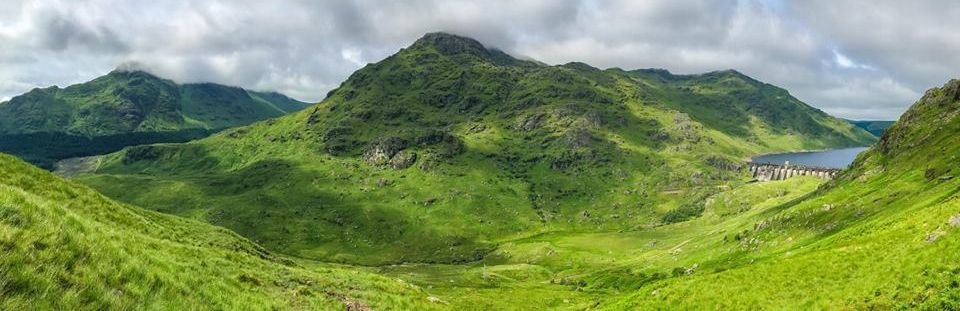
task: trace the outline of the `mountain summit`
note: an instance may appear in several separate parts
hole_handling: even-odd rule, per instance
[[[532,61],[519,60],[497,49],[488,48],[478,41],[472,38],[441,32],[434,32],[425,35],[413,43],[408,49],[416,51],[434,51],[442,55],[452,57],[469,55],[500,65],[525,66],[534,66],[539,64]],[[413,53],[411,50],[406,53]]]
[[[447,55],[453,55],[465,53],[484,57],[490,54],[488,49],[478,41],[471,38],[440,32],[435,32],[426,34],[414,43],[410,48],[417,48],[425,46],[429,46],[435,49],[442,54]]]
[[[560,230],[594,231],[629,230],[697,217],[702,213],[704,198],[716,192],[719,185],[747,178],[740,159],[757,153],[866,145],[876,140],[870,134],[799,101],[784,90],[731,71],[676,76],[665,71],[601,69],[578,63],[555,66],[517,59],[464,37],[432,32],[391,57],[356,71],[322,102],[299,113],[226,131],[196,143],[134,147],[105,157],[80,180],[120,200],[225,226],[276,251],[298,256],[353,263],[463,262],[485,257],[503,238]]]

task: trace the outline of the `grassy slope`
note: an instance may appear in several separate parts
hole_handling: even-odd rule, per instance
[[[751,264],[728,267],[668,280],[642,287],[611,309],[653,307],[668,304],[693,308],[775,308],[788,305],[810,308],[917,308],[937,310],[960,308],[960,196],[960,180],[953,178],[960,169],[954,155],[960,153],[960,147],[954,135],[960,131],[960,81],[954,80],[940,88],[931,90],[887,131],[880,143],[861,156],[851,169],[840,179],[810,198],[770,210],[746,235],[757,260]]]
[[[89,189],[37,169],[6,155],[0,155],[0,259],[0,310],[43,309],[97,310],[110,309],[343,309],[345,304],[383,309],[429,309],[435,307],[419,289],[407,284],[353,269],[307,263],[308,268],[273,254],[227,230],[197,222],[116,203]]]
[[[654,76],[615,69],[600,70],[581,64],[550,66],[517,60],[464,38],[434,33],[383,61],[357,71],[321,104],[296,114],[229,131],[195,143],[132,148],[103,158],[95,173],[78,179],[117,199],[225,226],[274,250],[302,257],[365,264],[415,262],[466,262],[478,259],[503,240],[557,230],[605,231],[638,229],[664,222],[663,214],[672,213],[679,219],[697,215],[697,202],[723,185],[743,179],[736,167],[744,156],[764,152],[867,144],[873,140],[867,133],[806,106],[779,89],[731,71],[692,76]],[[412,153],[417,159],[408,167],[393,164]]]
[[[674,271],[692,269],[695,273],[737,263],[747,263],[754,257],[732,240],[733,235],[763,218],[764,213],[780,205],[807,195],[822,182],[813,178],[793,178],[785,181],[750,184],[710,196],[703,217],[691,221],[631,232],[610,231],[604,232],[561,231],[506,241],[497,250],[482,261],[465,265],[407,265],[383,267],[381,273],[400,278],[422,286],[431,294],[451,303],[452,307],[465,310],[530,310],[535,309],[578,310],[608,306],[639,288],[665,280],[684,277]],[[724,236],[731,236],[731,241],[724,241]]]
[[[708,198],[703,216],[694,220],[636,232],[558,232],[506,242],[482,262],[464,266],[413,265],[382,268],[383,272],[426,286],[429,292],[449,301],[463,301],[462,309],[532,309],[542,306],[561,309],[582,309],[588,307],[613,310],[636,309],[897,309],[960,310],[960,180],[954,178],[960,170],[954,155],[960,152],[955,133],[960,132],[960,79],[930,91],[886,133],[881,142],[865,153],[840,178],[821,186],[817,180],[793,178],[785,181],[749,184],[721,192]]]

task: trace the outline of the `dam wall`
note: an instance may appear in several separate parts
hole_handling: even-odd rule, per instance
[[[748,169],[755,180],[761,181],[784,180],[796,176],[813,176],[824,179],[833,179],[840,170],[839,169],[808,167],[791,165],[787,161],[783,165],[760,163],[755,163],[749,162]]]

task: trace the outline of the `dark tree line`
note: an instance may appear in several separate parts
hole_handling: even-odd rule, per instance
[[[91,137],[61,133],[36,133],[12,135],[0,135],[0,152],[15,155],[33,164],[46,169],[53,169],[56,162],[63,159],[104,154],[114,152],[128,146],[158,143],[171,143],[184,142],[208,136],[216,131],[201,129],[190,129],[181,131],[161,132],[141,132]]]

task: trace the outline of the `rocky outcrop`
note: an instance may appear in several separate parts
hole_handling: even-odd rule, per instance
[[[463,142],[456,136],[447,132],[437,130],[417,137],[414,140],[415,145],[421,148],[425,148],[435,154],[443,158],[449,158],[463,153],[465,148]]]
[[[588,131],[584,129],[572,129],[564,133],[562,137],[562,142],[569,148],[575,149],[580,148],[588,147],[600,142],[601,140],[595,137]]]
[[[363,156],[365,162],[372,166],[384,166],[390,164],[394,156],[406,147],[406,142],[401,139],[393,137],[387,137],[385,138],[379,138],[369,145]]]
[[[411,151],[404,150],[397,153],[390,159],[389,164],[391,168],[396,169],[403,169],[407,168],[411,166],[416,162],[417,158],[417,154]]]
[[[516,123],[513,128],[518,131],[524,132],[528,132],[533,130],[539,127],[542,122],[546,119],[546,115],[542,113],[537,113],[535,114],[527,115],[519,117]]]
[[[434,160],[448,159],[464,152],[464,144],[458,137],[444,131],[437,130],[428,132],[412,138],[384,137],[376,139],[366,147],[362,157],[367,164],[378,167],[389,167],[395,169],[404,169],[410,167],[418,161],[419,157],[417,151]],[[421,163],[421,167],[431,167],[434,165]],[[424,158],[421,162],[429,160]]]
[[[732,171],[739,171],[742,169],[742,165],[730,160],[717,156],[708,156],[704,161],[709,165],[716,168],[721,170]]]

